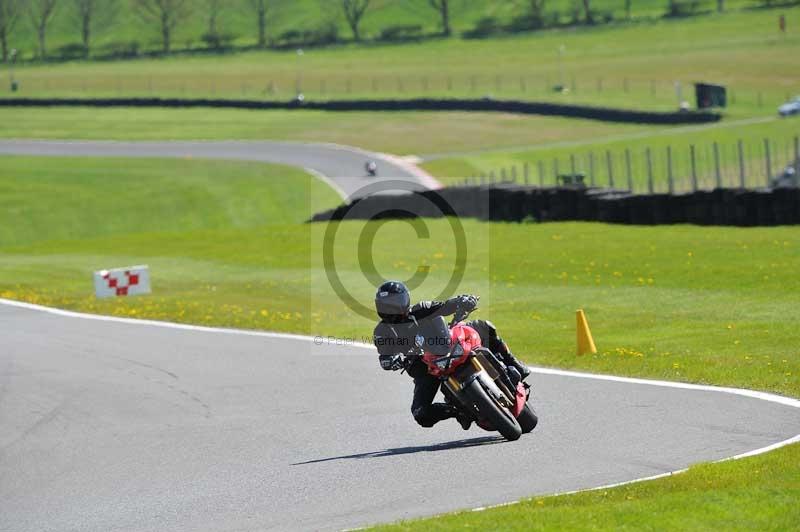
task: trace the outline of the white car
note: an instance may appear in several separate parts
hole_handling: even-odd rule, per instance
[[[800,95],[793,100],[782,105],[778,108],[778,112],[780,116],[787,116],[795,114],[800,114]]]

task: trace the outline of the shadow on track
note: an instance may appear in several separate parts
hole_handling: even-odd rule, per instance
[[[376,458],[391,456],[424,452],[430,452],[495,444],[505,442],[504,438],[500,436],[485,436],[476,438],[458,440],[425,446],[414,446],[393,448],[377,451],[332,457],[305,461],[291,464],[292,465],[303,465],[338,460],[353,459]]]

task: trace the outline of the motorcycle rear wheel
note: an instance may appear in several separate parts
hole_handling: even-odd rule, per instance
[[[509,441],[513,441],[519,439],[522,433],[522,429],[516,419],[504,408],[497,403],[481,386],[476,378],[462,390],[470,402],[476,406],[481,417],[490,423],[503,436]]]

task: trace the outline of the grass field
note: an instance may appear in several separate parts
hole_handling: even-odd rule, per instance
[[[412,112],[362,113],[330,113],[318,111],[259,111],[204,109],[103,109],[63,108],[0,108],[0,138],[96,139],[125,140],[258,139],[333,142],[397,154],[421,154],[528,146],[543,142],[578,141],[582,139],[658,130],[649,126],[611,124],[587,120],[566,120],[561,118],[482,113],[416,113]]]
[[[4,203],[0,214],[0,297],[97,313],[214,325],[368,338],[374,323],[345,309],[329,288],[319,252],[326,225],[298,224],[309,212],[336,203],[336,194],[311,178],[281,167],[223,162],[1,157],[0,186]],[[738,386],[800,396],[800,355],[796,343],[796,309],[800,307],[800,241],[794,228],[705,228],[685,226],[647,228],[584,223],[532,224],[491,224],[463,221],[470,248],[465,278],[458,290],[482,294],[480,315],[494,320],[517,353],[531,363],[609,373]],[[800,519],[796,502],[800,486],[800,447],[794,446],[768,455],[735,463],[701,466],[686,475],[608,491],[555,498],[541,498],[516,506],[410,525],[423,529],[461,524],[484,528],[574,528],[616,529],[625,526],[652,526],[788,529]],[[431,274],[415,295],[427,297],[445,284],[454,254],[451,225],[445,220],[428,220],[431,239],[417,240],[411,227],[400,221],[366,227],[383,236],[373,248],[378,271],[389,277],[406,278],[423,265]],[[96,301],[91,293],[91,272],[96,269],[144,262],[151,266],[154,294],[145,297]],[[335,246],[338,271],[346,286],[368,305],[374,288],[363,277],[353,245],[366,228],[362,222],[341,223]],[[574,356],[574,313],[575,308],[585,308],[600,351],[596,356]],[[396,241],[414,241],[413,252],[398,255]],[[288,223],[276,219],[273,201],[280,204]],[[61,205],[66,197],[76,198],[76,204]]]
[[[0,247],[28,244],[41,240],[78,240],[84,238],[111,237],[132,232],[149,233],[173,230],[190,231],[197,230],[259,227],[270,224],[303,223],[312,213],[311,191],[322,191],[313,202],[333,206],[339,203],[338,195],[317,184],[317,179],[291,167],[242,162],[163,159],[128,160],[3,157],[0,166]]]
[[[783,36],[776,31],[778,10],[760,10],[675,20],[655,20],[632,25],[549,31],[528,35],[479,41],[437,40],[414,44],[365,47],[350,45],[308,51],[300,57],[295,51],[238,53],[227,56],[198,56],[111,62],[75,62],[60,64],[34,64],[17,68],[21,96],[145,95],[283,99],[292,98],[298,88],[310,99],[370,97],[455,96],[518,98],[638,108],[671,110],[677,107],[675,81],[683,83],[682,99],[693,100],[691,83],[702,73],[703,80],[729,85],[729,117],[747,117],[774,111],[776,106],[800,88],[793,55],[800,44],[800,34],[791,31]],[[786,15],[789,28],[800,27],[800,7],[779,11]],[[550,88],[561,80],[571,91],[556,95]],[[564,44],[563,70],[557,49]]]

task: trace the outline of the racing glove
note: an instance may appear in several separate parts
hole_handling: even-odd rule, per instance
[[[458,303],[458,307],[462,310],[466,312],[470,312],[476,309],[478,305],[478,298],[473,295],[466,294],[457,296]]]
[[[390,371],[395,371],[403,368],[404,366],[403,361],[401,355],[379,355],[379,359],[381,367],[385,370]]]

